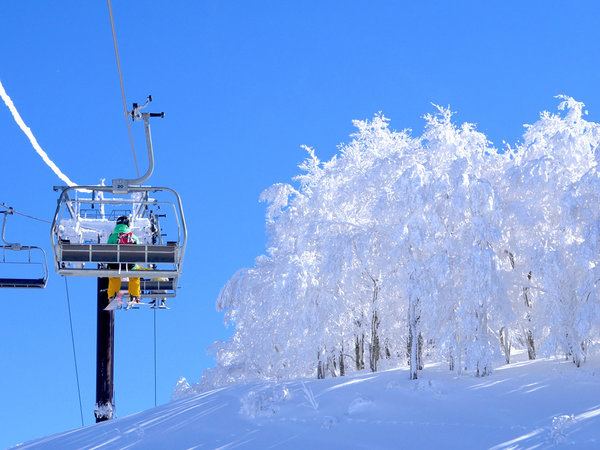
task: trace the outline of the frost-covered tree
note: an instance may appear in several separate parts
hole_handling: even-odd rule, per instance
[[[565,354],[579,366],[591,351],[600,331],[599,293],[600,176],[597,172],[599,125],[583,120],[583,104],[562,96],[561,115],[542,113],[539,120],[526,128],[522,143],[499,152],[472,124],[455,125],[450,110],[437,107],[435,113],[426,116],[425,132],[419,137],[391,130],[387,119],[379,114],[370,121],[354,121],[357,131],[332,159],[322,163],[310,147],[293,184],[275,184],[263,192],[260,199],[266,202],[267,250],[251,268],[240,270],[222,289],[216,304],[236,330],[230,340],[213,344],[217,365],[204,373],[203,383],[213,386],[255,379],[277,380],[313,376],[321,378],[362,370],[377,370],[409,364],[411,378],[417,378],[426,361],[448,361],[450,369],[482,376],[491,374],[496,356],[502,351],[508,363],[512,346],[524,346],[532,359],[538,351]]]
[[[505,178],[503,197],[506,206],[504,234],[507,238],[507,245],[514,259],[515,274],[514,285],[522,290],[522,307],[515,310],[521,317],[520,327],[527,343],[530,357],[535,357],[534,339],[548,355],[562,350],[579,365],[580,337],[573,331],[574,315],[583,299],[577,293],[580,277],[589,271],[593,258],[573,260],[573,251],[582,238],[582,231],[588,227],[595,208],[588,202],[585,221],[572,216],[578,196],[571,195],[587,173],[596,167],[596,156],[600,135],[600,127],[583,119],[583,104],[567,97],[559,96],[562,100],[558,109],[567,111],[564,117],[546,112],[542,113],[539,120],[526,128],[523,143],[510,150],[514,158]]]

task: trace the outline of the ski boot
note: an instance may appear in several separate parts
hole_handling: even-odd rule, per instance
[[[130,295],[127,304],[127,309],[131,309],[132,308],[140,303],[140,297],[136,296]]]

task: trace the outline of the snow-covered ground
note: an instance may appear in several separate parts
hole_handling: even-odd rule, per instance
[[[596,357],[579,369],[563,359],[542,359],[526,362],[522,354],[515,363],[497,367],[491,376],[479,378],[466,374],[459,377],[440,366],[427,366],[418,380],[409,381],[407,368],[321,380],[313,379],[272,384],[260,383],[233,386],[193,395],[150,410],[111,421],[70,431],[20,445],[18,448],[47,448],[51,449],[94,448],[223,448],[286,448],[330,448],[483,449],[568,448],[587,449],[600,448],[600,358]]]

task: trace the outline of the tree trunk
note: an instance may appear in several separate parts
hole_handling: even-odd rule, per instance
[[[326,365],[321,359],[321,352],[318,352],[318,358],[317,377],[319,379],[325,379],[326,373]]]
[[[536,358],[536,353],[533,335],[532,331],[529,329],[525,331],[525,335],[529,360],[535,360]]]
[[[423,347],[424,339],[422,334],[419,330],[418,338],[417,359],[417,364],[418,370],[423,370]]]
[[[451,354],[453,370],[457,369],[459,375],[462,374],[463,368],[462,352],[461,343],[461,338],[457,331],[454,335],[454,346]]]
[[[379,320],[376,311],[373,311],[373,314],[371,330],[371,342],[369,345],[369,357],[370,369],[373,373],[377,371],[377,365],[380,353],[380,346],[378,332]]]
[[[485,302],[480,302],[479,306],[479,310],[476,316],[479,320],[479,328],[476,336],[480,347],[480,357],[477,362],[476,373],[476,377],[483,377],[491,375],[492,371],[491,362],[486,348],[487,346],[487,333],[488,323]]]
[[[528,309],[527,314],[526,312],[527,327],[525,330],[525,336],[528,354],[529,360],[536,360],[536,353],[534,340],[533,333],[531,329],[531,324],[532,320],[531,315],[532,303],[528,293],[529,288],[524,286],[523,292],[525,304]],[[530,282],[532,278],[532,274],[531,270],[528,274],[528,281]]]
[[[373,284],[372,312],[371,329],[371,341],[369,344],[369,357],[370,369],[373,373],[377,371],[377,366],[380,355],[380,345],[378,331],[379,325],[380,323],[377,312],[377,303],[379,290],[378,281],[372,278]]]
[[[418,378],[417,372],[420,366],[419,345],[419,332],[418,330],[419,326],[420,314],[418,310],[420,300],[418,298],[410,297],[409,302],[409,370],[410,374],[409,378],[413,380]]]
[[[418,334],[417,344],[416,363],[417,370],[423,370],[423,346],[424,340],[423,336],[420,331]],[[411,355],[412,339],[412,335],[409,334],[406,353],[408,362],[410,365]]]
[[[510,364],[511,349],[511,345],[510,338],[508,334],[508,331],[506,327],[502,327],[499,333],[500,337],[500,341],[501,347],[505,356],[505,360],[507,364]]]
[[[355,361],[357,370],[362,370],[365,368],[364,357],[364,344],[365,338],[364,334],[355,337]]]
[[[531,315],[532,303],[531,299],[529,295],[529,287],[523,287],[523,293],[525,304],[527,308],[526,317],[527,325],[524,329],[524,332],[528,355],[529,360],[536,360],[536,353],[534,340],[533,335],[531,328],[531,321],[532,323]],[[515,259],[513,254],[506,249],[505,252],[508,256],[512,269],[516,268],[515,267]],[[532,271],[529,271],[527,277],[529,283],[532,279]]]
[[[574,344],[574,339],[570,337],[568,331],[565,338],[568,344],[567,359],[571,359],[571,360],[579,369],[585,360],[585,344],[582,342],[578,344]]]

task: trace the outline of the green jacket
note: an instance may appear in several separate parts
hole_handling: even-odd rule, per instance
[[[112,233],[109,237],[107,243],[110,244],[117,244],[118,242],[118,237],[120,233],[126,233],[130,232],[130,228],[127,225],[123,224],[117,224],[114,229]],[[138,237],[133,234],[132,233],[132,237],[135,243],[139,245],[139,241]]]

